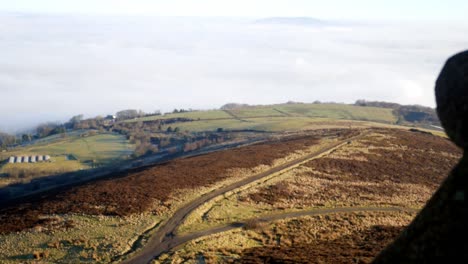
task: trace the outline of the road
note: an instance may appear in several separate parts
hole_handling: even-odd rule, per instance
[[[259,174],[250,177],[222,188],[216,190],[202,196],[194,200],[177,210],[172,217],[155,232],[141,250],[121,263],[142,263],[146,264],[161,254],[173,248],[173,246],[180,238],[176,237],[176,231],[179,225],[181,225],[187,216],[197,208],[203,204],[216,197],[276,173],[293,168],[301,164],[341,147],[351,140],[355,140],[365,135],[364,133],[357,136],[339,141],[325,148],[295,160],[286,163]]]

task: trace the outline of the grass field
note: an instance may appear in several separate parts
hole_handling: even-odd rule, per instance
[[[10,152],[2,153],[3,157],[18,155],[32,155],[37,154],[56,156],[72,154],[81,161],[90,160],[96,160],[97,162],[104,163],[110,162],[132,153],[133,149],[124,136],[116,134],[100,134],[96,135],[83,137],[76,136],[50,141],[44,141],[47,143],[41,143],[32,146],[16,149]]]
[[[335,120],[327,118],[297,117],[260,117],[258,118],[242,118],[242,120],[235,119],[215,120],[206,120],[173,124],[169,125],[173,127],[178,127],[183,131],[201,132],[206,131],[214,131],[218,128],[222,128],[225,130],[251,130],[273,132],[295,131],[328,128],[351,128],[377,126],[389,126],[381,123],[371,123],[366,121],[340,120]]]
[[[132,122],[156,120],[182,117],[196,120],[233,119],[236,117],[243,119],[263,117],[313,117],[337,119],[371,121],[394,124],[398,119],[393,114],[391,109],[371,107],[364,107],[342,104],[280,104],[282,105],[262,106],[251,107],[231,110],[227,112],[219,110],[212,110],[188,112],[184,113],[169,114],[162,116],[154,116],[135,119],[124,121],[127,122]]]
[[[0,167],[0,174],[14,175],[14,178],[27,178],[45,176],[52,174],[75,171],[83,169],[87,169],[94,165],[105,165],[126,158],[133,153],[134,147],[121,135],[107,133],[81,137],[79,133],[65,138],[53,137],[44,139],[34,145],[17,148],[13,151],[5,152],[1,153],[0,160],[6,160],[9,156],[51,155],[51,162],[46,162],[30,164],[5,164]],[[1,180],[3,184],[12,182],[6,178]],[[77,160],[67,158],[72,154]]]
[[[387,124],[395,124],[397,119],[393,114],[391,109],[368,107],[363,107],[341,104],[284,104],[280,105],[251,107],[226,111],[216,110],[198,111],[183,113],[171,114],[160,116],[147,117],[124,121],[128,123],[133,122],[165,119],[182,117],[195,120],[191,122],[182,122],[170,125],[173,127],[178,127],[182,130],[197,132],[206,131],[212,131],[218,128],[222,128],[226,130],[242,130],[246,129],[276,132],[296,130],[301,130],[319,124],[316,122],[331,121],[338,122],[347,121],[369,121]]]
[[[276,106],[275,108],[283,112],[293,115],[312,117],[318,117],[336,119],[371,121],[394,124],[398,119],[392,114],[392,109],[369,107],[363,107],[351,105],[337,104],[285,104]]]
[[[265,117],[273,117],[271,116],[278,117],[284,117],[288,116],[288,115],[281,113],[277,111],[272,107],[267,106],[269,107],[262,107],[248,108],[232,110],[228,111],[230,112],[236,116],[240,118]]]
[[[231,116],[225,112],[220,110],[209,110],[205,111],[198,111],[179,113],[175,113],[157,116],[151,116],[128,120],[127,120],[123,122],[128,122],[149,121],[166,119],[177,118],[187,118],[196,120],[200,119],[201,120],[232,118],[232,116]]]

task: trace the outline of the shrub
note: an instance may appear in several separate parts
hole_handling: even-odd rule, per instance
[[[250,219],[245,222],[244,229],[247,230],[256,230],[261,229],[265,226],[265,222],[260,221],[262,220],[254,219]]]

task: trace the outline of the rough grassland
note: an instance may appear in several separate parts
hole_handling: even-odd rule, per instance
[[[301,166],[286,172],[263,183],[257,184],[204,205],[187,218],[186,222],[179,231],[184,233],[197,231],[224,224],[279,213],[317,208],[362,207],[381,207],[398,206],[412,208],[421,208],[456,163],[462,152],[447,139],[426,134],[397,130],[377,129],[365,137],[350,143],[328,155],[308,162]],[[165,263],[169,261],[193,261],[201,258],[196,252],[207,252],[202,254],[207,260],[217,262],[233,261],[238,262],[259,263],[263,261],[296,262],[305,262],[309,258],[330,262],[349,263],[356,257],[364,257],[363,261],[368,262],[390,241],[402,230],[401,226],[389,225],[382,227],[363,226],[351,226],[342,229],[343,237],[338,237],[332,241],[318,237],[307,239],[307,245],[296,247],[289,244],[285,248],[269,247],[274,246],[274,242],[266,243],[271,246],[259,250],[259,246],[264,247],[265,243],[243,242],[242,247],[235,250],[226,250],[233,247],[222,245],[212,245],[204,247],[210,238],[191,243],[180,251],[164,256],[160,260]],[[346,244],[360,244],[361,249]],[[230,241],[230,236],[219,235]],[[219,255],[228,257],[219,259]],[[409,223],[410,216],[405,223]],[[315,251],[311,245],[315,245]]]
[[[202,260],[208,263],[370,263],[374,256],[396,237],[416,214],[402,212],[370,213],[359,213],[333,214],[276,221],[268,224],[259,224],[247,229],[239,229],[209,236],[189,242],[176,251],[161,255],[154,263],[198,263]]]
[[[208,186],[230,177],[229,169],[236,168],[253,168],[259,165],[271,165],[274,160],[288,155],[288,154],[317,143],[317,139],[312,135],[283,141],[278,141],[265,144],[259,144],[236,149],[218,152],[190,158],[177,160],[139,171],[129,173],[123,177],[110,180],[103,180],[75,188],[58,194],[54,197],[21,206],[9,209],[0,213],[0,232],[17,231],[35,226],[40,220],[39,215],[55,214],[78,213],[97,215],[128,215],[150,211],[156,211],[167,210],[170,205],[172,196],[177,189],[196,189],[202,186]]]
[[[275,174],[257,181],[251,183],[210,201],[204,204],[198,208],[185,219],[183,224],[179,228],[177,232],[180,234],[188,232],[200,231],[221,224],[225,224],[252,218],[271,213],[269,206],[259,205],[254,207],[247,204],[240,204],[238,201],[238,196],[246,190],[262,186],[266,183],[273,181],[287,173],[280,172],[279,175]],[[328,146],[335,144],[338,139],[334,138],[322,138],[319,144],[317,144],[301,151],[297,151],[294,155],[290,155],[289,160],[297,159],[308,154],[318,152]],[[233,174],[243,174],[246,173],[239,169],[234,169]]]
[[[166,219],[180,205],[192,199],[196,195],[207,192],[229,183],[269,169],[271,165],[286,162],[303,150],[310,148],[317,143],[316,137],[323,132],[310,135],[278,140],[269,143],[256,145],[185,159],[176,160],[163,165],[132,172],[117,179],[103,181],[71,189],[48,199],[35,201],[0,212],[0,230],[3,234],[0,238],[0,262],[14,263],[19,260],[32,261],[34,251],[41,252],[48,252],[45,262],[60,263],[100,262],[107,263],[111,257],[124,253],[135,240],[137,236]]]
[[[178,231],[182,233],[198,231],[214,226],[270,214],[274,212],[295,211],[309,208],[363,206],[398,206],[418,208],[424,204],[457,161],[461,153],[454,145],[444,138],[418,133],[394,130],[374,130],[374,132],[339,149],[324,157],[316,159],[259,184],[254,184],[216,201],[212,201],[202,206],[189,216]]]
[[[125,218],[108,216],[98,216],[76,215],[73,214],[69,215],[52,215],[48,217],[54,221],[46,226],[38,226],[25,232],[7,234],[0,236],[0,263],[35,263],[33,253],[45,253],[49,256],[43,258],[40,263],[109,263],[114,256],[123,254],[130,249],[134,240],[147,229],[156,225],[162,221],[160,217],[149,214],[137,215]]]

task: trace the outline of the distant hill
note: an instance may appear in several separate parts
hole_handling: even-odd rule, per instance
[[[268,108],[282,111],[289,114],[322,117],[345,119],[382,121],[389,122],[401,125],[415,125],[425,127],[441,127],[441,123],[434,108],[417,105],[401,105],[396,103],[375,101],[359,100],[352,105],[341,103],[330,102],[326,103],[317,101],[312,104],[308,104],[292,102],[280,105],[252,105],[236,103],[230,103],[221,107],[220,110],[243,111],[247,110],[251,112],[256,112],[252,109],[263,109],[263,113]],[[361,111],[367,107],[370,111]],[[394,118],[394,123],[390,120]],[[385,111],[376,111],[380,109]],[[388,114],[382,114],[386,111]]]
[[[254,23],[258,24],[289,25],[301,25],[306,26],[321,25],[325,24],[325,22],[321,20],[315,18],[307,17],[270,17],[272,18],[267,18],[258,20]]]
[[[398,119],[397,123],[400,124],[408,123],[427,124],[425,125],[441,126],[441,124],[435,109],[428,107],[417,105],[402,105],[395,103],[384,102],[374,101],[358,100],[355,104],[356,106],[373,107],[386,108],[393,109],[393,113]]]

